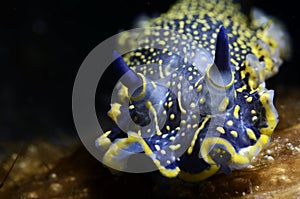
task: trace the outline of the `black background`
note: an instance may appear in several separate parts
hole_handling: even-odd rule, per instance
[[[54,0],[28,0],[8,3],[0,6],[0,56],[1,60],[0,99],[0,140],[13,140],[39,138],[58,140],[66,134],[73,136],[77,136],[72,117],[72,89],[76,74],[82,62],[91,50],[104,40],[124,29],[129,29],[138,16],[144,15],[153,16],[166,11],[176,0],[148,0],[112,1],[76,1],[66,0],[62,1]],[[267,87],[272,88],[277,86],[290,87],[300,85],[300,79],[298,69],[300,56],[298,48],[300,31],[299,22],[299,12],[296,5],[296,1],[263,0],[255,2],[268,13],[278,17],[283,21],[291,35],[294,47],[293,58],[282,66],[278,75],[268,81]]]

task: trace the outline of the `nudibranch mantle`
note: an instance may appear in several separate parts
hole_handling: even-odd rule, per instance
[[[103,134],[96,141],[96,146],[105,151],[103,159],[103,163],[116,170],[126,171],[126,159],[133,154],[143,153],[148,156],[163,175],[169,177],[179,177],[187,181],[200,181],[218,173],[229,173],[233,170],[248,167],[251,161],[269,142],[278,122],[278,114],[273,104],[274,90],[266,90],[265,81],[277,73],[283,59],[288,58],[290,51],[288,36],[281,24],[258,9],[254,9],[249,16],[243,13],[240,4],[230,0],[181,0],[158,18],[143,21],[144,35],[140,36],[125,34],[121,36],[119,42],[120,46],[138,45],[139,48],[122,56],[114,52],[116,74],[120,76],[120,81],[116,86],[116,97],[112,101],[108,116],[115,122],[116,126]]]

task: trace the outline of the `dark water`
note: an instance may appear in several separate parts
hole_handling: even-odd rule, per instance
[[[76,2],[68,0],[64,1],[47,0],[41,1],[29,0],[9,3],[0,7],[0,50],[1,66],[0,93],[0,140],[20,140],[36,138],[45,138],[55,142],[62,142],[65,135],[73,137],[77,136],[72,117],[71,102],[73,83],[80,65],[89,52],[102,41],[123,29],[129,29],[137,17],[143,14],[154,16],[159,13],[165,12],[174,0],[161,1],[157,0],[107,1],[105,6],[102,1]],[[296,70],[300,63],[300,51],[298,50],[300,30],[299,21],[299,11],[295,10],[294,1],[275,1],[265,0],[254,2],[270,14],[277,16],[283,21],[291,35],[294,47],[293,59],[282,66],[280,73],[269,81],[270,88],[279,84],[285,86],[300,85],[300,78]]]

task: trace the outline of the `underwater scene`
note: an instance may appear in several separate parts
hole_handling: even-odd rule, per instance
[[[261,0],[142,0],[102,2],[98,1],[81,2],[75,1],[41,1],[30,0],[11,2],[0,8],[0,55],[2,59],[2,75],[0,87],[0,199],[84,199],[126,197],[171,198],[300,198],[300,81],[298,67],[300,63],[299,40],[300,30],[299,26],[300,18],[295,3]]]

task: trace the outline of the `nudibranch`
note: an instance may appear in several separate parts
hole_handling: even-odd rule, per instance
[[[225,173],[229,174],[232,170],[245,168],[250,165],[253,158],[269,143],[278,122],[278,115],[273,103],[274,91],[266,89],[265,80],[277,73],[283,61],[289,54],[289,41],[286,31],[280,23],[257,8],[253,8],[250,14],[244,13],[241,5],[234,0],[182,0],[171,7],[169,11],[156,18],[141,22],[145,34],[136,39],[134,35],[126,34],[120,37],[119,45],[137,45],[140,47],[122,56],[116,50],[114,54],[115,60],[113,64],[120,81],[116,87],[117,91],[117,98],[112,101],[108,116],[117,124],[112,129],[102,134],[96,141],[96,146],[104,151],[103,162],[117,170],[122,170],[126,165],[123,158],[136,153],[144,153],[150,158],[162,175],[172,178],[177,177],[193,182],[203,180],[217,173]],[[150,29],[146,27],[155,27]]]

